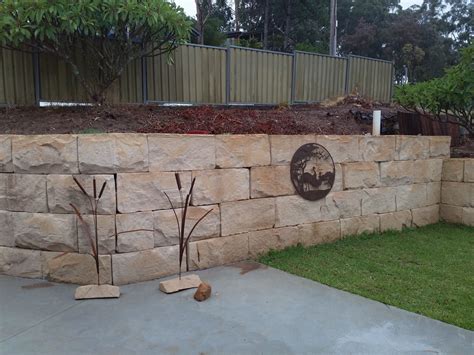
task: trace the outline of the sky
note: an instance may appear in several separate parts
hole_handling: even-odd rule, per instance
[[[174,0],[176,4],[177,4],[182,7],[183,7],[187,15],[194,17],[196,13],[195,2],[194,0]],[[403,8],[407,8],[411,6],[412,5],[416,4],[420,5],[422,2],[422,0],[401,0],[400,3]]]

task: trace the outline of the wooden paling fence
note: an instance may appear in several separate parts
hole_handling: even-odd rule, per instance
[[[357,94],[365,98],[386,103],[391,101],[393,82],[393,62],[355,56],[339,57],[296,51],[293,54],[232,46],[217,47],[187,44],[180,47],[169,56],[143,58],[131,64],[120,78],[107,92],[107,99],[113,103],[139,103],[158,102],[209,104],[284,104],[320,102],[324,100],[349,94]],[[88,98],[67,64],[49,55],[34,55],[22,52],[0,49],[0,105],[36,105],[41,101],[54,102],[87,102]],[[77,52],[80,61],[81,53]]]

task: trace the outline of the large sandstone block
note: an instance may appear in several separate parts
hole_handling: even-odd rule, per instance
[[[383,187],[385,188],[363,189],[362,206],[362,215],[366,215],[396,211],[396,188],[392,187]]]
[[[20,277],[35,278],[40,278],[42,275],[41,256],[41,252],[37,250],[29,250],[5,247],[0,247],[0,274],[2,274]]]
[[[203,170],[193,172],[193,177],[196,177],[196,183],[194,189],[192,201],[193,205],[205,205],[231,201],[244,200],[249,198],[250,189],[249,170],[247,169],[218,169],[214,170]]]
[[[284,196],[275,198],[276,214],[276,227],[290,226],[309,223],[338,219],[340,214],[339,210],[331,200],[330,195],[325,199],[314,201],[309,201],[304,199],[299,196]],[[347,199],[342,194],[341,200],[344,200],[351,204],[353,200]]]
[[[445,204],[461,206],[468,207],[474,204],[474,183],[448,182],[443,182],[441,188],[441,202]]]
[[[401,230],[404,228],[411,227],[412,223],[412,214],[410,210],[406,211],[402,211],[386,213],[380,215],[380,228],[382,232],[389,230]]]
[[[89,200],[82,192],[78,186],[74,181],[72,175],[49,175],[47,178],[47,185],[48,203],[49,211],[53,213],[74,213],[71,203],[82,213],[87,214],[92,214],[92,208]],[[116,211],[116,203],[115,180],[113,175],[98,175],[94,176],[86,175],[76,175],[75,177],[90,196],[93,196],[93,178],[96,178],[96,185],[98,194],[104,182],[106,182],[106,186],[98,206],[98,214],[114,214]]]
[[[71,135],[38,135],[30,136],[14,136],[12,139],[12,148],[14,171],[22,173],[42,173],[46,174],[63,173],[78,173],[77,138]]]
[[[316,143],[316,135],[270,135],[271,155],[271,165],[289,165],[296,150],[303,145],[309,143]]]
[[[78,136],[78,147],[79,169],[81,173],[93,174],[126,172],[144,172],[148,171],[148,145],[146,135],[140,134],[117,134],[87,135],[82,135]]]
[[[413,161],[392,161],[388,162],[384,162],[380,163],[380,172],[381,184],[384,186],[397,186],[411,184],[415,183],[415,172],[414,165]]]
[[[429,205],[439,204],[441,200],[441,182],[432,182],[426,184],[426,204]]]
[[[299,226],[292,227],[286,227],[269,229],[245,233],[244,235],[248,237],[249,251],[250,257],[255,258],[268,252],[271,250],[281,250],[292,245],[296,245],[301,242],[301,236],[299,230]]]
[[[463,207],[444,204],[440,204],[440,219],[447,222],[452,223],[462,223],[463,221]]]
[[[272,198],[266,198],[262,199],[257,199],[223,203],[221,205],[221,221],[222,235],[224,236],[258,230],[272,228],[275,224],[275,200]]]
[[[437,182],[441,181],[443,161],[442,159],[430,159],[426,160],[421,160],[413,161],[413,170],[414,182],[416,183]]]
[[[16,246],[27,249],[39,249],[44,250],[69,252],[78,250],[77,237],[76,220],[74,215],[60,215],[18,212],[13,214],[13,219],[15,242]]]
[[[296,193],[290,177],[290,166],[283,166],[275,166],[253,167],[250,171],[250,177],[251,197],[255,198],[277,196],[292,195]]]
[[[150,171],[170,171],[193,170],[198,170],[211,169],[215,168],[216,155],[215,140],[214,136],[204,135],[182,135],[148,134],[149,157]]]
[[[474,159],[470,158],[472,159],[466,159],[464,165],[464,182],[474,182]]]
[[[420,227],[425,225],[437,223],[440,217],[440,212],[439,205],[431,205],[433,206],[428,206],[420,208],[414,209],[412,210],[413,222],[413,226]]]
[[[220,212],[219,205],[211,205],[209,206],[189,207],[187,211],[187,216],[185,230],[185,236],[187,236],[194,225],[200,218],[210,210],[212,210],[198,225],[194,230],[191,239],[193,241],[221,236],[220,235]],[[154,243],[155,247],[172,245],[176,245],[179,243],[179,239],[176,218],[172,210],[162,210],[153,212],[154,228]],[[176,212],[179,219],[181,217],[182,209],[177,209]]]
[[[145,250],[154,248],[153,216],[152,212],[138,212],[140,213],[124,214],[120,214],[116,215],[117,241],[117,252],[122,253]],[[137,231],[140,229],[146,229],[146,231]],[[126,232],[135,230],[135,232]]]
[[[9,177],[10,174],[6,174],[0,173],[0,210],[7,210],[8,208],[8,199],[7,188],[7,184]]]
[[[443,181],[450,181],[459,182],[463,181],[464,171],[464,159],[447,159],[443,161],[442,178]]]
[[[0,211],[0,246],[12,247],[15,246],[13,227],[12,212],[2,211]]]
[[[341,219],[341,237],[357,235],[364,233],[370,233],[379,231],[380,225],[380,219],[379,215],[373,215],[369,216],[357,217],[346,219]]]
[[[463,211],[462,223],[469,226],[474,226],[474,208],[469,207],[465,207],[464,206]]]
[[[298,242],[305,246],[310,246],[324,243],[328,243],[333,242],[341,238],[341,224],[339,219],[334,221],[330,221],[308,224],[298,226],[299,241]]]
[[[450,156],[450,151],[451,137],[449,136],[432,136],[434,137],[429,137],[430,145],[430,157],[449,158]]]
[[[218,135],[216,138],[216,166],[222,168],[229,168],[246,167],[270,165],[271,162],[269,137],[266,135]]]
[[[336,163],[345,162],[352,162],[361,160],[361,156],[359,148],[359,136],[355,136],[349,135],[345,136],[329,135],[323,136],[316,136],[316,142],[326,148],[329,152]]]
[[[398,156],[398,160],[406,160],[427,159],[430,155],[430,141],[429,137],[417,136],[396,136],[396,149]]]
[[[6,209],[12,211],[39,212],[48,212],[46,189],[46,176],[42,175],[12,174],[8,174],[6,177],[6,196],[7,194]]]
[[[335,180],[333,186],[331,190],[333,192],[341,191],[344,189],[344,185],[343,172],[342,164],[335,164]]]
[[[367,161],[390,161],[396,158],[395,150],[396,151],[396,136],[365,136],[360,138],[359,142],[360,146],[360,152],[362,160]]]
[[[413,185],[409,185],[401,186],[397,187],[396,193],[396,197],[397,211],[407,210],[410,209],[423,207],[427,205],[427,191],[426,184],[415,184]]]
[[[361,190],[353,190],[347,191],[332,192],[328,194],[325,200],[325,205],[322,209],[322,214],[325,218],[322,220],[328,220],[338,218],[345,218],[357,216],[360,216],[362,212],[361,207],[361,202],[364,195]]]
[[[379,167],[377,163],[371,162],[359,162],[355,163],[351,163],[343,164],[344,189],[349,189],[366,188],[375,187],[380,185],[380,178]]]
[[[156,172],[152,173],[118,174],[117,179],[117,197],[118,211],[121,213],[127,213],[158,210],[171,208],[170,203],[166,197],[165,193],[168,195],[171,201],[176,208],[181,207],[181,201],[175,178],[175,174],[171,172]],[[182,172],[180,175],[183,197],[188,192],[191,182],[191,172]],[[195,189],[202,183],[199,179],[196,182]]]
[[[249,258],[249,246],[248,233],[224,237],[208,239],[190,244],[195,244],[196,252],[190,255],[194,264],[198,266],[200,269],[223,265],[245,260]]]
[[[98,215],[97,218],[98,236],[99,254],[106,255],[115,253],[116,245],[116,230],[115,215]],[[79,253],[88,254],[92,254],[92,247],[86,228],[88,228],[89,234],[91,236],[95,247],[95,229],[92,215],[82,215],[85,225],[76,217],[76,221],[78,236],[78,247]]]
[[[50,252],[41,252],[42,259],[43,277],[51,281],[77,284],[81,285],[94,284],[98,283],[95,259],[89,254],[66,253]],[[100,284],[112,284],[111,263],[111,256],[102,254],[99,258]]]
[[[0,135],[0,172],[13,172],[12,147],[11,138],[11,136],[6,136]]]

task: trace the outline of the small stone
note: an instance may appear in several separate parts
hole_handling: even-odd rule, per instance
[[[81,286],[76,289],[75,294],[75,300],[88,299],[114,298],[120,298],[120,289],[118,286],[108,285],[84,285],[86,286]]]
[[[204,282],[202,282],[199,286],[197,290],[194,295],[194,299],[197,301],[201,302],[207,300],[211,295],[212,289],[210,285]]]
[[[160,291],[168,294],[173,293],[184,290],[198,287],[201,283],[201,278],[197,275],[193,274],[191,275],[187,275],[180,278],[176,278],[160,282],[159,287]]]

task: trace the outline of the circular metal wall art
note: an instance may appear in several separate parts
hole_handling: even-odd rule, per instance
[[[332,189],[335,179],[335,167],[334,162],[329,152],[321,145],[314,143],[309,143],[301,146],[295,153],[291,161],[291,180],[295,188],[299,195],[308,200],[315,201],[324,198]]]

